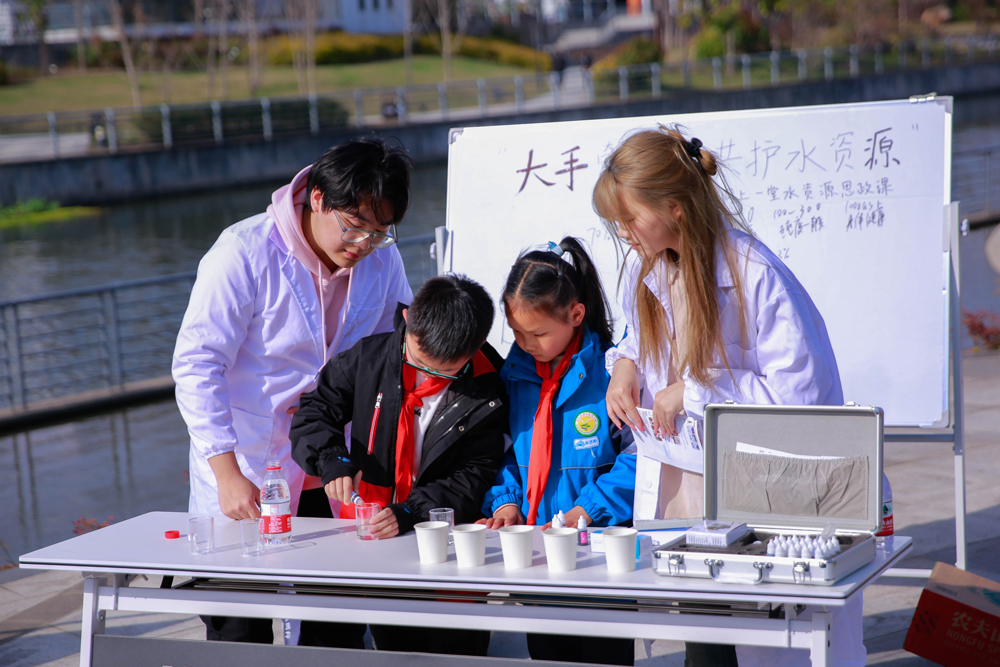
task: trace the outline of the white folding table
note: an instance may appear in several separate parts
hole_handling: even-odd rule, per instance
[[[238,524],[221,516],[215,519],[215,549],[209,554],[192,554],[186,539],[188,513],[152,512],[21,556],[21,568],[81,570],[85,578],[80,665],[92,667],[94,636],[104,633],[106,611],[126,611],[293,619],[628,638],[661,639],[810,649],[813,666],[827,666],[831,610],[845,604],[911,549],[911,538],[897,537],[868,564],[832,587],[766,583],[757,585],[659,576],[652,569],[650,556],[645,554],[634,573],[608,574],[603,555],[580,546],[576,571],[551,574],[546,567],[541,536],[536,530],[534,566],[521,570],[505,571],[497,532],[489,531],[485,566],[460,570],[452,553],[444,564],[420,565],[413,533],[382,541],[358,541],[352,521],[294,518],[292,542],[255,557],[240,556]],[[197,578],[205,584],[156,589],[127,587],[131,577],[139,574]],[[164,532],[179,529],[182,539],[167,540]]]

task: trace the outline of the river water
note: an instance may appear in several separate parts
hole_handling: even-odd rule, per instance
[[[0,567],[29,551],[73,536],[74,532],[99,523],[120,521],[153,510],[186,511],[188,493],[188,443],[185,427],[173,402],[164,401],[14,434],[0,434],[0,535]],[[99,218],[0,231],[0,300],[194,270],[198,261],[226,226],[266,209],[273,188],[281,183],[214,193],[156,199],[111,206]],[[987,262],[983,250],[990,228],[974,230],[962,241],[962,299],[966,310],[985,309],[1000,314],[1000,279]],[[413,180],[413,205],[398,230],[401,238],[427,234],[445,221],[446,166],[417,168]],[[955,149],[1000,143],[1000,126],[958,129],[955,134]],[[423,248],[414,246],[403,253],[413,284],[431,273],[432,265]]]

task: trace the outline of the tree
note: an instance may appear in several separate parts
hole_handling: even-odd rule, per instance
[[[83,0],[73,0],[74,17],[76,30],[77,63],[80,70],[86,70],[87,66],[86,57],[86,45],[83,26]]]
[[[251,96],[256,96],[258,88],[261,84],[262,77],[260,53],[259,30],[257,19],[257,0],[238,0],[237,9],[241,20],[244,24],[246,36],[248,85]]]
[[[21,0],[21,20],[31,26],[38,46],[39,69],[43,75],[48,73],[49,67],[49,60],[47,47],[44,36],[48,26],[48,16],[46,10],[47,0]]]
[[[316,50],[316,35],[319,19],[319,0],[286,0],[285,5],[285,16],[288,21],[290,35],[295,28],[296,39],[293,45],[293,61],[298,79],[300,94],[316,95],[317,89],[315,52]]]
[[[131,92],[134,108],[138,109],[142,106],[140,84],[138,75],[133,58],[132,48],[125,30],[122,4],[120,0],[108,0],[110,7],[113,25],[120,48]]]
[[[465,0],[425,0],[424,8],[438,28],[443,65],[443,78],[445,82],[450,81],[452,76],[452,59],[454,52],[458,50],[471,18],[471,13]]]

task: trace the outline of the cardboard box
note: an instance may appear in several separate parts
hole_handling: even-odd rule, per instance
[[[943,563],[938,563],[922,593],[904,644],[905,650],[948,667],[989,666],[1000,666],[1000,583],[976,575]]]

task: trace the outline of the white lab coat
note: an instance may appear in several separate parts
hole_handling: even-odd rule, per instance
[[[412,295],[397,247],[378,249],[354,267],[335,348],[328,350],[323,337],[323,311],[312,273],[289,252],[272,218],[262,213],[228,227],[199,263],[198,274],[176,343],[173,366],[177,402],[190,434],[190,512],[220,514],[217,482],[207,459],[234,450],[243,475],[259,486],[263,481],[266,460],[278,459],[291,490],[293,515],[296,509],[305,474],[292,460],[289,436],[291,417],[287,409],[298,405],[300,395],[314,388],[316,375],[328,358],[368,335],[392,330],[397,303],[410,303]]]
[[[743,278],[747,331],[746,347],[740,342],[739,305],[732,276],[721,252],[716,255],[717,294],[726,355],[732,376],[720,359],[712,372],[714,387],[700,385],[684,372],[684,412],[703,420],[705,404],[732,400],[737,403],[762,404],[843,405],[843,394],[837,364],[823,319],[803,287],[788,268],[766,246],[740,230],[728,230]],[[651,407],[653,396],[668,385],[668,368],[640,365],[635,288],[641,260],[631,254],[626,261],[622,293],[628,333],[618,346],[605,353],[609,374],[618,360],[625,358],[635,361],[644,391],[643,404]],[[832,666],[865,665],[865,650],[861,640],[861,598],[846,610],[834,611],[833,623],[835,636]],[[660,462],[638,455],[634,515],[638,519],[653,519],[659,504]],[[809,651],[738,647],[740,667],[809,664]],[[643,280],[664,308],[668,328],[673,332],[673,317],[667,280],[667,268],[662,262]],[[670,338],[662,341],[662,359],[669,364]]]

